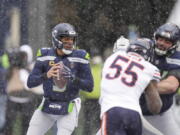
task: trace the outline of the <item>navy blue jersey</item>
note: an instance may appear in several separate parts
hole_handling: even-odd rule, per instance
[[[180,52],[178,51],[177,50],[174,54],[168,57],[154,55],[154,57],[152,63],[158,67],[160,69],[161,73],[162,79],[168,77],[168,72],[172,70],[175,70],[176,72],[180,72]],[[176,92],[169,94],[160,94],[161,99],[163,103],[163,105],[161,109],[161,112],[159,113],[162,113],[166,111],[172,106],[173,102],[173,97]],[[141,107],[144,115],[152,115],[147,108],[147,106],[145,102],[145,97],[143,96],[141,96],[140,101]]]
[[[77,97],[79,93],[79,90],[83,90],[86,91],[91,92],[93,88],[93,79],[90,68],[89,62],[87,57],[88,53],[86,51],[82,50],[73,50],[73,52],[69,55],[59,56],[56,54],[56,50],[53,48],[42,48],[39,52],[35,65],[32,72],[29,74],[27,85],[31,88],[39,85],[43,82],[44,97],[49,98],[52,100],[63,101],[69,101]],[[78,83],[73,81],[68,81],[66,85],[66,89],[62,91],[57,89],[57,88],[54,83],[52,78],[48,79],[43,76],[44,73],[47,73],[54,63],[56,63],[60,62],[60,61],[64,63],[64,65],[65,65],[71,69],[72,73],[74,73],[76,77],[80,78],[79,79]]]

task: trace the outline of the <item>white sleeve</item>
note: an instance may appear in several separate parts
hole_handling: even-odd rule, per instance
[[[153,80],[160,81],[161,77],[160,72],[158,68],[155,68],[153,75],[152,81]]]

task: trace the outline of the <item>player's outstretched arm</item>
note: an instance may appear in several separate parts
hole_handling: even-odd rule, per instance
[[[158,114],[160,111],[162,106],[162,102],[159,95],[158,90],[157,84],[158,82],[154,80],[152,80],[147,87],[145,91],[145,96],[148,108],[153,114]]]
[[[38,86],[43,83],[43,81],[49,78],[56,77],[57,75],[58,70],[57,72],[57,70],[59,65],[57,64],[56,64],[50,68],[51,69],[47,72],[42,72],[42,68],[41,65],[43,65],[39,62],[37,62],[34,67],[32,72],[30,74],[27,81],[27,85],[30,89],[31,88]]]
[[[180,84],[179,81],[180,83],[179,79],[180,81],[180,70],[178,69],[174,70],[173,70],[169,72],[167,77],[166,78],[166,79],[161,80],[158,84],[158,90],[160,94],[168,94],[175,93],[177,90]]]

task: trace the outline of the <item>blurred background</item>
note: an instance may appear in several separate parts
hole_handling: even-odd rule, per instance
[[[8,50],[11,48],[16,48],[22,45],[27,44],[31,46],[33,50],[33,59],[35,59],[36,52],[39,48],[52,46],[51,41],[51,29],[57,24],[61,22],[67,22],[75,26],[78,33],[78,47],[87,50],[91,56],[92,69],[95,80],[95,87],[93,93],[90,94],[82,92],[81,94],[83,101],[79,121],[79,126],[74,133],[74,135],[91,135],[95,133],[99,127],[100,122],[99,119],[99,107],[98,103],[100,75],[102,65],[105,58],[111,54],[114,42],[122,35],[130,39],[136,38],[137,36],[152,38],[156,28],[166,22],[170,21],[180,25],[180,20],[178,15],[180,8],[180,0],[0,0],[0,50]],[[18,125],[18,119],[15,126],[13,135],[25,135],[20,132],[22,127]],[[54,134],[55,128],[48,132],[49,135]],[[177,110],[175,114],[178,114]]]
[[[176,4],[177,0],[125,0],[127,1],[119,0],[53,0],[1,0],[0,5],[0,48],[6,48],[10,46],[15,46],[28,43],[32,46],[34,51],[43,46],[51,46],[51,30],[57,23],[64,22],[68,22],[74,25],[79,33],[78,42],[78,46],[87,50],[92,55],[98,54],[102,55],[107,48],[112,47],[112,45],[118,37],[122,34],[126,36],[133,35],[129,33],[135,31],[141,36],[152,37],[154,31],[158,26],[167,21],[171,14],[173,8]]]

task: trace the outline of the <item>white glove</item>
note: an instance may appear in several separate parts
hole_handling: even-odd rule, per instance
[[[113,52],[116,52],[120,50],[126,51],[129,45],[129,41],[126,37],[125,39],[124,36],[120,36],[122,37],[118,38],[114,44]]]

